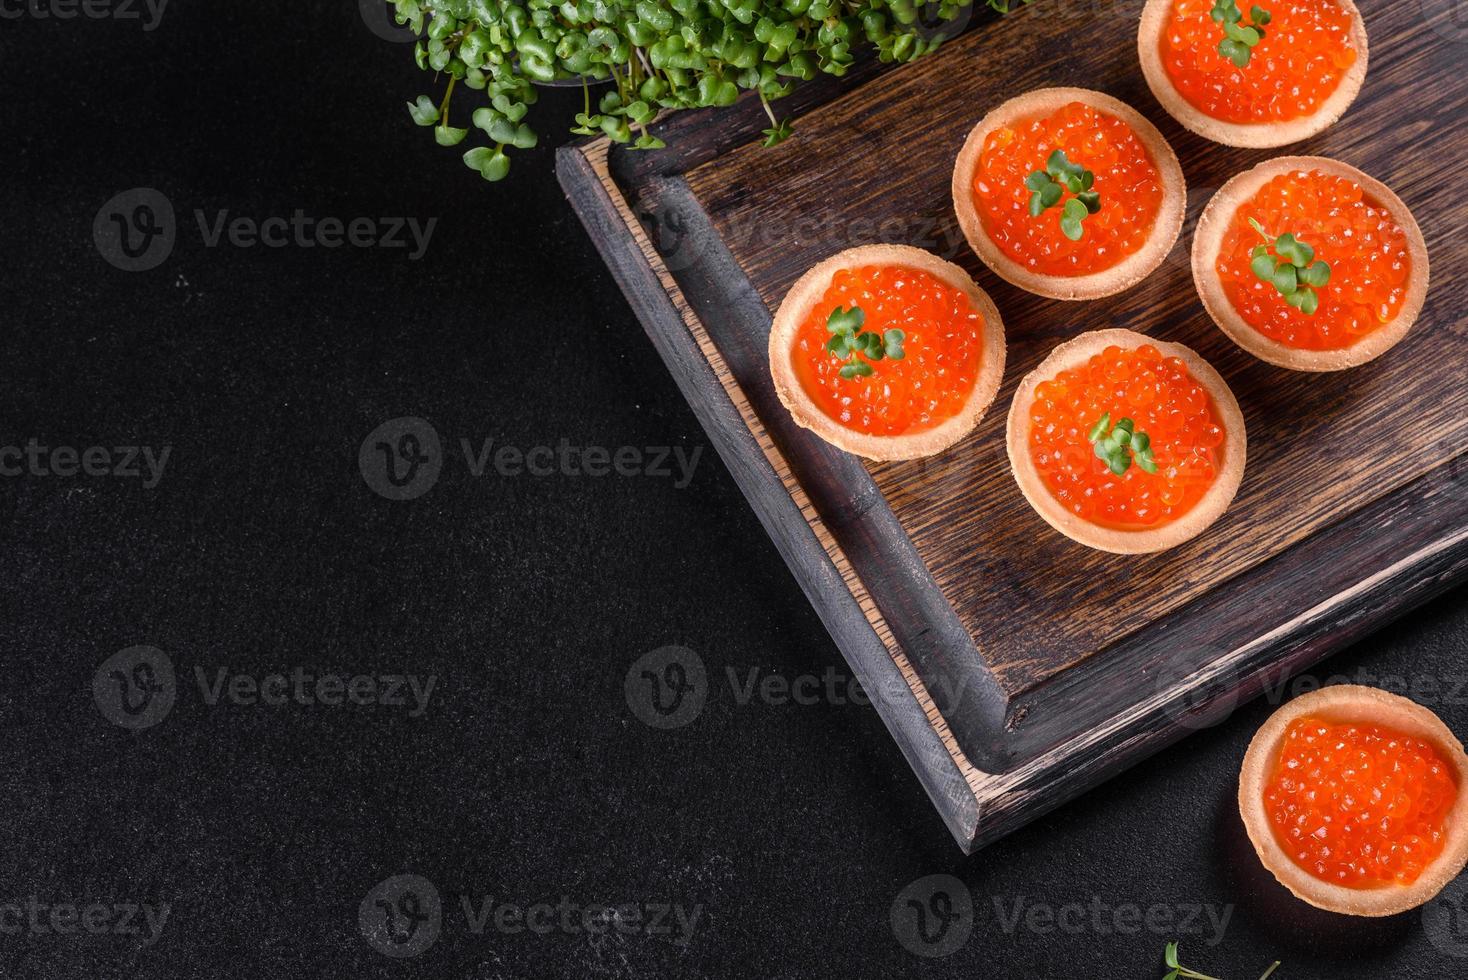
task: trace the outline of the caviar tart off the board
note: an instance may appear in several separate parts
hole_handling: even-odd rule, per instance
[[[1024,496],[1046,522],[1078,543],[1110,553],[1135,554],[1164,550],[1199,535],[1224,512],[1235,495],[1244,473],[1247,439],[1243,416],[1229,386],[1207,362],[1184,345],[1158,341],[1126,329],[1087,332],[1059,346],[1020,383],[1008,415],[1007,444],[1013,473]]]
[[[1240,346],[1269,363],[1301,371],[1330,371],[1353,367],[1381,355],[1404,337],[1422,310],[1428,288],[1429,264],[1424,238],[1410,211],[1388,187],[1351,166],[1323,157],[1283,157],[1265,162],[1229,180],[1204,209],[1195,233],[1191,260],[1193,275],[1203,304],[1220,328]]]
[[[1160,104],[1184,127],[1210,140],[1234,147],[1263,148],[1287,145],[1319,133],[1342,116],[1359,93],[1367,71],[1368,45],[1364,21],[1351,0],[1147,0],[1138,28],[1138,54],[1146,81]]]
[[[1342,685],[1326,687],[1291,701],[1275,713],[1254,736],[1242,764],[1237,800],[1246,830],[1264,866],[1293,894],[1319,909],[1360,916],[1388,916],[1423,905],[1435,896],[1468,865],[1468,801],[1462,792],[1468,777],[1468,759],[1460,741],[1435,713],[1406,698],[1376,688]]]
[[[1114,294],[1133,286],[1156,268],[1175,243],[1183,221],[1186,198],[1184,175],[1174,152],[1154,126],[1131,107],[1103,93],[1079,88],[1044,88],[1013,98],[989,112],[970,132],[956,160],[951,185],[957,220],[970,246],[997,275],[1034,294],[1065,300],[1086,300]]]
[[[910,459],[934,455],[953,445],[975,427],[997,393],[1005,363],[1004,326],[993,301],[961,268],[918,248],[900,245],[867,245],[846,250],[813,266],[790,288],[775,316],[769,339],[770,366],[777,394],[796,422],[841,449],[872,460]]]

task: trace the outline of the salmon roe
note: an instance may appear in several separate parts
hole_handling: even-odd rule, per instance
[[[1187,513],[1203,497],[1217,476],[1225,433],[1208,394],[1179,358],[1165,357],[1154,345],[1146,344],[1131,351],[1112,345],[1086,362],[1037,385],[1031,409],[1030,452],[1045,486],[1059,503],[1083,519],[1109,528],[1135,530],[1164,525]],[[1096,455],[1088,433],[1107,412],[1113,425],[1123,418],[1133,419],[1136,432],[1149,435],[1157,473],[1148,473],[1134,462],[1119,477]]]
[[[1211,20],[1212,0],[1175,0],[1160,41],[1162,62],[1175,87],[1188,102],[1211,118],[1240,124],[1281,122],[1313,114],[1338,87],[1358,55],[1350,40],[1351,15],[1334,0],[1237,0],[1245,26],[1252,21],[1249,11],[1257,2],[1271,17],[1246,67],[1238,67],[1217,49],[1225,36],[1223,26]]]
[[[1265,788],[1264,802],[1277,842],[1300,867],[1321,880],[1355,889],[1412,884],[1443,849],[1446,835],[1445,818],[1459,792],[1448,764],[1429,742],[1380,726],[1365,724],[1332,724],[1317,718],[1301,718],[1287,728],[1273,776]]]
[[[975,205],[987,235],[1004,254],[1034,273],[1065,277],[1091,274],[1111,268],[1143,247],[1164,199],[1159,170],[1141,140],[1126,122],[1085,104],[1074,101],[1049,115],[1022,118],[987,134],[971,184]],[[1083,237],[1073,242],[1060,231],[1060,212],[1064,202],[1076,196],[1066,189],[1059,203],[1033,217],[1028,210],[1031,193],[1023,183],[1032,172],[1044,170],[1051,153],[1062,149],[1069,161],[1094,172],[1094,191],[1099,194],[1100,210],[1082,219]]]
[[[826,414],[847,428],[870,435],[891,436],[933,428],[960,412],[975,384],[979,372],[984,320],[964,292],[923,271],[898,266],[867,266],[840,270],[797,330],[792,361],[803,389]],[[871,364],[875,372],[867,377],[842,378],[839,372],[845,361],[828,351],[827,317],[838,306],[848,309],[854,305],[866,316],[860,331],[881,334],[892,328],[904,331],[903,358],[871,361],[861,353],[854,356]]]
[[[1324,350],[1346,348],[1395,318],[1406,296],[1411,268],[1406,234],[1389,211],[1365,196],[1362,188],[1349,178],[1314,171],[1285,173],[1270,180],[1249,200],[1239,206],[1224,237],[1215,267],[1231,305],[1250,326],[1273,340],[1297,349]],[[1315,249],[1315,259],[1329,263],[1330,281],[1315,290],[1320,304],[1312,315],[1293,308],[1274,287],[1258,278],[1250,268],[1252,249],[1266,240],[1248,222],[1252,217],[1273,237],[1288,232]]]

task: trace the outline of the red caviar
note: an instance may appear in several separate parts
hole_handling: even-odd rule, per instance
[[[1164,198],[1159,170],[1140,138],[1125,121],[1083,103],[1072,102],[1051,114],[1019,119],[988,133],[971,184],[975,205],[986,233],[1002,252],[1034,273],[1056,276],[1078,276],[1107,270],[1140,249],[1147,239]],[[1072,242],[1060,230],[1060,209],[1074,194],[1065,190],[1060,203],[1033,217],[1028,210],[1031,193],[1024,184],[1027,175],[1043,169],[1055,149],[1062,149],[1070,162],[1093,171],[1101,208],[1084,219],[1082,239]]]
[[[1355,723],[1335,724],[1309,717],[1296,720],[1285,732],[1274,772],[1264,791],[1267,812],[1278,843],[1300,867],[1321,880],[1351,888],[1410,885],[1443,850],[1446,836],[1445,818],[1459,792],[1447,763],[1431,743],[1381,726]]]
[[[1086,362],[1037,385],[1031,409],[1030,452],[1042,480],[1055,499],[1076,515],[1099,525],[1127,530],[1161,526],[1186,514],[1203,497],[1216,478],[1225,434],[1207,390],[1191,375],[1182,359],[1164,356],[1154,345],[1146,344],[1129,351],[1112,345]],[[1095,453],[1088,433],[1108,412],[1113,425],[1123,418],[1132,418],[1136,432],[1148,434],[1158,472],[1150,474],[1134,463],[1119,477]]]
[[[1224,237],[1215,267],[1231,304],[1248,324],[1269,338],[1296,349],[1325,350],[1345,348],[1395,318],[1405,298],[1411,271],[1406,234],[1389,211],[1365,196],[1362,188],[1349,178],[1314,171],[1285,173],[1270,180],[1249,200],[1239,206]],[[1250,267],[1252,249],[1266,240],[1248,223],[1252,217],[1273,237],[1288,232],[1315,249],[1315,259],[1328,263],[1332,272],[1326,285],[1316,288],[1320,307],[1310,315],[1291,307],[1274,287],[1255,276]]]
[[[972,390],[979,372],[984,320],[964,292],[923,271],[898,266],[867,266],[837,271],[820,299],[811,309],[796,334],[792,361],[803,389],[826,414],[849,429],[872,435],[897,435],[932,428],[959,413]],[[893,328],[904,331],[903,358],[872,361],[873,375],[844,379],[838,374],[845,361],[828,351],[827,318],[837,306],[848,309],[855,304],[866,316],[860,332],[884,333]]]
[[[1238,67],[1217,49],[1225,36],[1223,26],[1211,20],[1212,0],[1175,0],[1160,41],[1163,66],[1180,94],[1195,107],[1214,119],[1242,124],[1282,122],[1313,114],[1336,89],[1359,54],[1350,42],[1351,15],[1334,0],[1237,0],[1246,25],[1251,22],[1250,10],[1257,2],[1271,17],[1246,66]]]

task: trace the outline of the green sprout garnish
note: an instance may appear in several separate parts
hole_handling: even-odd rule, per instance
[[[1252,250],[1251,269],[1259,279],[1273,286],[1289,304],[1309,316],[1318,310],[1319,298],[1313,287],[1322,287],[1328,283],[1331,273],[1330,265],[1322,260],[1314,260],[1314,249],[1289,232],[1273,237],[1255,219],[1250,218],[1249,223],[1265,240],[1265,244],[1258,245]],[[1278,260],[1268,254],[1271,244]]]
[[[1060,228],[1071,241],[1079,241],[1083,233],[1081,222],[1087,215],[1096,213],[1100,208],[1099,194],[1092,189],[1095,180],[1093,172],[1069,161],[1062,149],[1055,149],[1047,160],[1045,169],[1032,172],[1025,180],[1025,187],[1030,190],[1029,213],[1037,218],[1047,209],[1060,203],[1065,190],[1075,195],[1064,202],[1061,209]]]
[[[1249,64],[1253,48],[1257,46],[1265,35],[1264,26],[1270,22],[1271,16],[1268,11],[1257,5],[1253,5],[1250,10],[1250,24],[1242,23],[1243,15],[1235,0],[1216,0],[1209,17],[1215,22],[1222,25],[1226,37],[1217,45],[1219,53],[1230,60],[1238,67],[1243,68]]]
[[[1167,944],[1164,955],[1165,964],[1170,970],[1161,980],[1178,980],[1183,977],[1189,980],[1217,980],[1219,979],[1196,971],[1181,965],[1178,959],[1178,943],[1174,941]],[[1280,966],[1280,961],[1274,961],[1261,976],[1258,980],[1268,980]]]
[[[838,372],[843,379],[871,376],[875,371],[869,361],[858,358],[859,353],[872,361],[881,360],[884,356],[893,360],[901,360],[906,356],[902,346],[906,334],[900,329],[888,329],[880,335],[872,331],[859,331],[865,321],[864,310],[854,305],[845,310],[838,305],[827,318],[827,329],[832,334],[825,347],[832,354],[847,361]]]
[[[1093,444],[1095,455],[1109,466],[1111,471],[1119,476],[1125,473],[1134,461],[1144,472],[1154,473],[1158,471],[1148,435],[1144,432],[1135,431],[1135,423],[1129,418],[1122,418],[1112,427],[1110,412],[1103,414],[1089,432],[1088,439]]]

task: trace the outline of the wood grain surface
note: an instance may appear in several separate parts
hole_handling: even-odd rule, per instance
[[[1433,3],[1360,3],[1371,37],[1371,64],[1362,94],[1343,120],[1319,136],[1279,151],[1235,150],[1206,142],[1173,122],[1151,97],[1137,63],[1134,35],[1141,3],[1039,1],[946,46],[932,58],[882,76],[798,119],[796,138],[772,150],[746,145],[689,171],[686,181],[770,311],[805,268],[841,248],[876,240],[915,244],[961,263],[996,300],[1008,327],[1009,367],[996,404],[974,434],[935,460],[869,465],[873,478],[988,665],[1011,696],[1019,694],[1154,624],[1323,529],[1340,523],[1468,450],[1468,333],[1462,312],[1468,304],[1468,185],[1443,173],[1468,147],[1468,81],[1459,64],[1468,53],[1468,27],[1454,24],[1447,6]],[[1245,411],[1250,441],[1249,466],[1239,496],[1227,514],[1199,539],[1162,555],[1127,557],[1092,552],[1055,534],[1024,502],[1009,473],[1003,445],[1004,416],[1017,382],[1055,345],[1083,330],[1123,326],[1194,347],[1226,377]],[[1334,156],[1386,182],[1412,207],[1427,239],[1433,278],[1423,316],[1402,344],[1374,363],[1333,375],[1294,374],[1259,362],[1230,343],[1201,309],[1187,265],[1193,224],[1212,192],[1233,174],[1281,153]],[[948,192],[951,164],[969,129],[989,108],[1019,93],[1050,84],[1097,88],[1130,103],[1156,124],[1178,153],[1189,183],[1188,222],[1161,269],[1124,295],[1069,304],[1031,296],[998,279],[980,264],[957,231]],[[1286,604],[1290,596],[1259,595],[1253,602]],[[1350,564],[1353,550],[1344,547],[1337,560]]]

